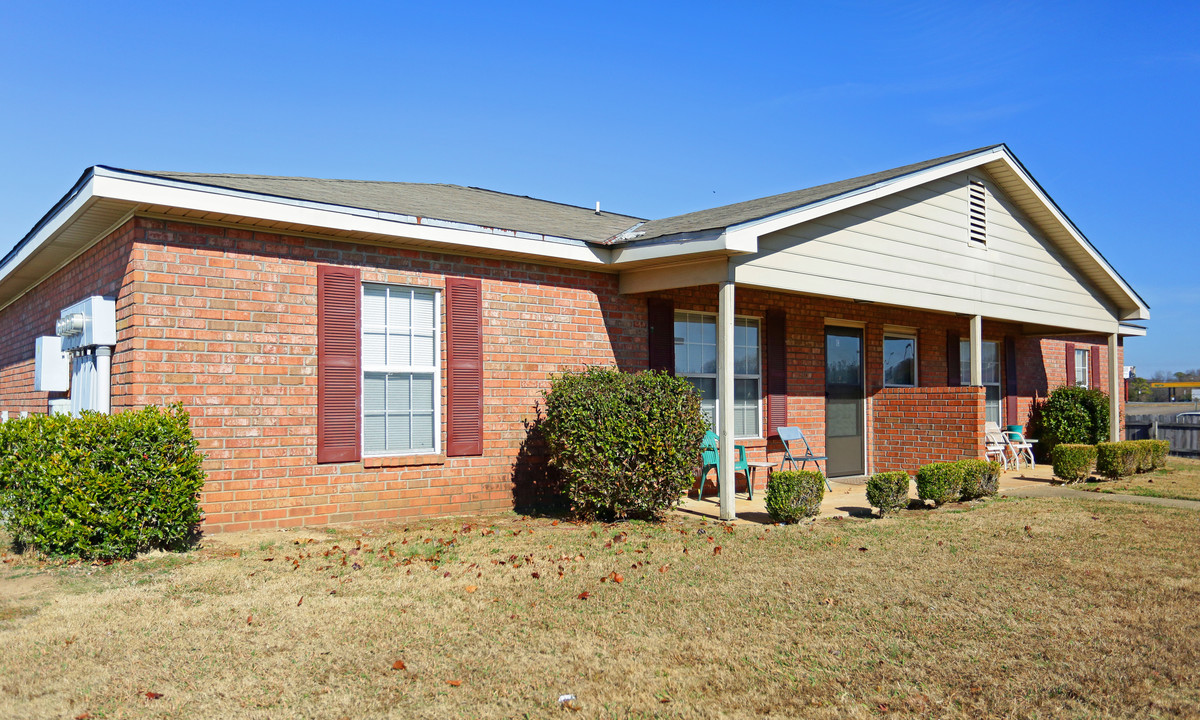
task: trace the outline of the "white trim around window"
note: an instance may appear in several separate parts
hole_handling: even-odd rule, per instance
[[[364,457],[386,457],[419,454],[437,454],[441,447],[441,356],[440,339],[441,293],[435,288],[363,282],[362,287],[362,440]]]
[[[702,408],[714,431],[718,431],[718,419],[716,411],[717,373],[717,314],[708,312],[677,310],[674,314],[675,340],[675,375],[689,380],[702,395]],[[734,407],[735,439],[757,439],[762,437],[762,318],[747,316],[735,316],[734,326]]]

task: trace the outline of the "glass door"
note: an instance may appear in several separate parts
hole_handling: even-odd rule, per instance
[[[862,476],[865,472],[864,391],[862,357],[863,334],[860,328],[826,327],[825,357],[826,367],[826,470],[829,477]]]

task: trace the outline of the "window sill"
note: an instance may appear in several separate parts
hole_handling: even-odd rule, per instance
[[[392,456],[385,456],[363,457],[364,468],[400,467],[427,465],[437,465],[444,464],[446,459],[444,454],[431,454],[427,454]]]

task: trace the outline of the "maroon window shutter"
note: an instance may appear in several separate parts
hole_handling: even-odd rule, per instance
[[[769,438],[778,435],[777,427],[788,427],[787,361],[786,342],[786,312],[781,309],[770,309],[766,315],[766,331],[765,335],[767,370],[767,431],[765,436]]]
[[[1009,424],[1018,424],[1018,389],[1016,343],[1015,337],[1010,335],[1004,338],[1006,415]]]
[[[947,331],[947,356],[946,360],[947,368],[947,386],[953,387],[961,385],[960,344],[960,337],[958,333],[951,331]]]
[[[482,293],[481,279],[476,278],[446,278],[447,395],[447,432],[446,455],[451,456],[476,456],[483,454],[483,394]]]
[[[317,463],[355,462],[361,459],[360,425],[361,421],[360,311],[361,295],[359,270],[355,268],[319,265],[317,269],[317,354],[318,370]]]
[[[1099,348],[1093,345],[1089,350],[1090,371],[1089,374],[1089,384],[1092,389],[1098,389],[1101,387],[1100,380],[1100,363]]]
[[[665,371],[674,376],[674,308],[672,300],[649,298],[647,302],[648,319],[649,369]]]
[[[1065,345],[1066,386],[1074,386],[1076,381],[1075,370],[1075,346],[1072,342]]]

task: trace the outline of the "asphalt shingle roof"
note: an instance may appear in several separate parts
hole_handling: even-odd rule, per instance
[[[320,179],[297,177],[125,170],[140,175],[280,197],[494,228],[601,243],[637,224],[642,218],[606,212],[598,214],[592,209],[470,187],[442,184]]]

